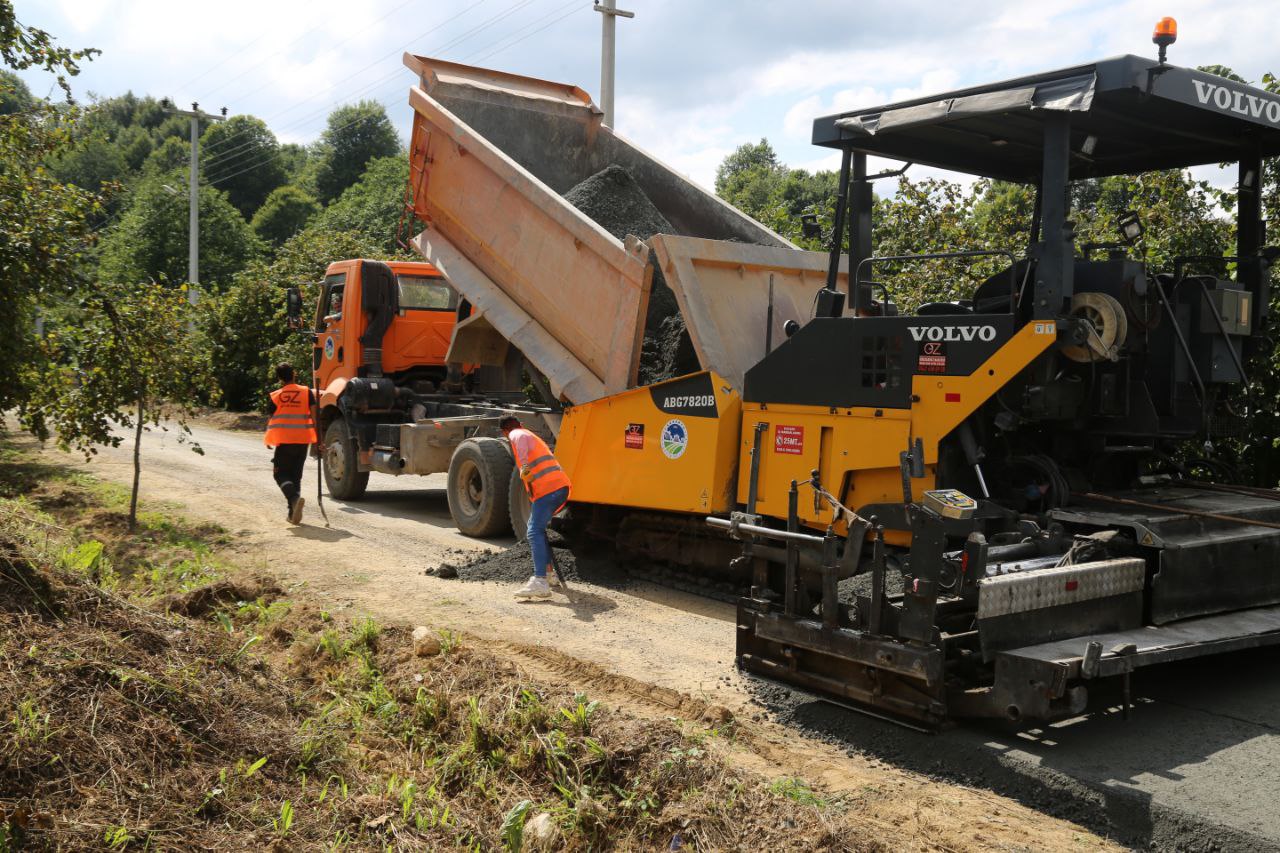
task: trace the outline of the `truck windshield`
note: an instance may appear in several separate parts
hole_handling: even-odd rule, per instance
[[[401,309],[420,310],[454,310],[457,304],[455,292],[442,277],[397,275],[399,290],[399,305]]]

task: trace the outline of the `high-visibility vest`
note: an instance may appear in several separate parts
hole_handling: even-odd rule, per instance
[[[314,444],[318,441],[310,403],[311,391],[308,387],[297,384],[289,384],[271,393],[270,397],[275,406],[275,412],[270,416],[263,442],[269,447],[273,447],[286,444]]]
[[[521,478],[532,499],[536,500],[559,489],[571,487],[570,481],[547,445],[539,436],[524,428],[518,428],[511,431],[509,435],[517,466],[521,471]],[[529,458],[521,458],[525,454]],[[527,465],[528,473],[524,473]]]

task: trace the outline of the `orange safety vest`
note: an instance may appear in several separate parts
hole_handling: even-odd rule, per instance
[[[269,447],[287,444],[314,444],[318,441],[310,403],[311,388],[297,384],[289,384],[271,393],[270,398],[276,407],[268,422],[264,443]]]
[[[534,433],[524,428],[516,428],[510,434],[511,446],[526,489],[534,501],[559,489],[571,487],[570,481],[546,443]],[[526,449],[531,448],[527,459],[521,459],[520,444],[526,444]],[[523,472],[526,465],[529,469],[527,475]],[[523,439],[517,443],[517,437]]]

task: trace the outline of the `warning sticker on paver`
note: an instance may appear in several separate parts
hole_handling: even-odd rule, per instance
[[[803,453],[804,441],[804,428],[800,426],[777,425],[775,429],[775,453],[781,453],[799,455]]]

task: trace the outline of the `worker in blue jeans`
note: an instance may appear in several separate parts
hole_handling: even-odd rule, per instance
[[[524,428],[516,417],[509,416],[500,421],[500,428],[510,442],[521,479],[532,501],[532,509],[527,529],[527,537],[532,553],[534,565],[533,575],[523,587],[515,592],[516,599],[531,600],[547,599],[551,596],[549,580],[559,586],[559,580],[554,571],[550,546],[547,541],[546,528],[550,520],[568,500],[571,488],[569,479],[544,441],[534,433]]]

